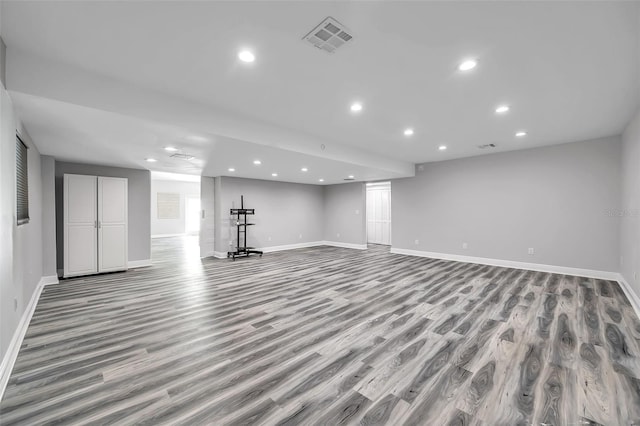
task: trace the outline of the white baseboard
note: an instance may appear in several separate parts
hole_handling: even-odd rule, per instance
[[[7,385],[25,335],[31,319],[42,291],[45,285],[45,282],[52,283],[51,277],[42,277],[35,289],[28,304],[25,309],[9,343],[9,345],[0,365],[0,399],[1,401]],[[57,283],[57,276],[55,280]]]
[[[58,276],[57,275],[54,275],[50,276],[43,276],[40,281],[39,284],[40,285],[44,285],[42,286],[53,284],[58,284],[59,282]]]
[[[570,275],[618,281],[620,273],[614,272],[593,270],[532,263],[485,258],[421,251],[408,249],[395,248],[391,248],[390,253],[432,258],[454,261],[518,269]]]
[[[213,254],[214,257],[219,259],[223,259],[227,258],[227,252],[222,252],[214,251]]]
[[[316,241],[312,242],[307,242],[275,246],[265,247],[258,249],[266,253],[289,250],[296,249],[314,247],[318,246],[323,245],[323,241]]]
[[[152,260],[150,259],[146,259],[142,260],[128,261],[128,268],[131,269],[143,267],[147,267],[152,265]]]
[[[368,248],[367,244],[359,244],[349,243],[330,241],[324,241],[323,240],[322,245],[345,248],[361,250],[365,250]]]
[[[185,236],[188,234],[184,233],[178,233],[176,234],[159,234],[151,235],[151,238],[161,238],[170,237]]]
[[[631,286],[625,279],[622,274],[617,274],[619,275],[617,279],[620,285],[630,302],[638,318],[640,318],[640,299],[639,295],[635,292]]]

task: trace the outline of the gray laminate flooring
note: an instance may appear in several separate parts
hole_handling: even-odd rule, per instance
[[[351,424],[374,425],[517,425],[639,424],[640,420],[640,322],[617,282],[389,254],[388,247],[372,246],[365,251],[326,247],[301,249],[236,260],[199,259],[193,239],[154,239],[154,266],[127,272],[66,280],[43,290],[1,405],[0,424],[89,424],[334,425]]]

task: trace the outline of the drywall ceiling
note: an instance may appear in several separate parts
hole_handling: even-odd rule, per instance
[[[42,107],[38,117],[28,115],[33,102],[21,93],[179,128],[183,133],[159,133],[158,138],[182,140],[193,134],[245,142],[219,156],[213,155],[212,144],[202,144],[200,170],[218,173],[239,155],[251,159],[257,146],[318,158],[336,180],[351,167],[377,171],[375,179],[412,175],[412,164],[483,154],[476,145],[495,143],[495,152],[582,140],[620,133],[639,104],[638,2],[143,2],[2,2],[2,36],[8,48],[7,86],[23,114],[28,131],[39,125],[41,136],[31,135],[40,149],[45,143],[55,156],[60,146],[43,138],[55,112],[55,103]],[[355,39],[333,54],[326,54],[301,40],[304,35],[328,15],[349,27]],[[87,157],[114,147],[128,154],[116,139],[107,144],[98,137],[84,149]],[[79,131],[80,124],[71,122],[66,132],[78,138],[106,130],[99,125]],[[257,57],[252,65],[239,62],[236,55],[241,48],[250,48]],[[456,67],[465,58],[476,58],[479,66],[465,74]],[[356,100],[363,102],[364,111],[354,116],[348,106]],[[505,102],[512,108],[507,115],[495,115],[494,108]],[[401,132],[411,126],[416,133],[408,139]],[[525,139],[513,136],[519,129],[529,132]],[[447,151],[436,149],[446,143]]]

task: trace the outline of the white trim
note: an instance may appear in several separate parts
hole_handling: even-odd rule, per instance
[[[227,252],[222,252],[214,251],[213,254],[214,257],[219,259],[223,259],[227,258]]]
[[[353,249],[362,250],[367,250],[368,248],[367,244],[361,244],[347,243],[331,241],[323,241],[322,244],[323,245],[331,246],[336,247]]]
[[[620,275],[616,272],[592,270],[551,265],[521,262],[459,255],[447,254],[406,249],[392,247],[390,252],[394,254],[399,254],[463,262],[511,268],[570,275],[618,281]]]
[[[151,238],[159,238],[172,237],[185,236],[188,234],[184,233],[177,233],[175,234],[159,234],[151,235]],[[196,235],[198,234],[193,234]]]
[[[44,286],[52,284],[58,284],[59,282],[58,276],[57,275],[53,275],[51,276],[43,276],[40,281],[39,285],[41,284]]]
[[[617,279],[622,289],[631,303],[632,306],[635,311],[636,315],[640,318],[640,299],[639,295],[635,292],[631,286],[625,279],[622,274],[617,274],[619,275]]]
[[[265,247],[258,249],[266,253],[289,250],[296,249],[314,247],[324,245],[322,241],[317,241],[313,242],[309,242],[299,243],[284,245]]]
[[[12,371],[29,324],[34,312],[41,293],[45,285],[45,282],[51,277],[42,277],[35,289],[28,304],[23,313],[19,323],[15,330],[6,352],[0,364],[0,400],[2,399]]]
[[[128,268],[131,269],[143,267],[147,267],[152,265],[152,260],[150,259],[146,259],[142,260],[128,261]]]

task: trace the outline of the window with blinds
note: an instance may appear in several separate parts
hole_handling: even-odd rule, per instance
[[[16,137],[16,158],[17,204],[17,224],[20,225],[29,222],[29,207],[28,184],[28,174],[27,147],[17,134]]]

